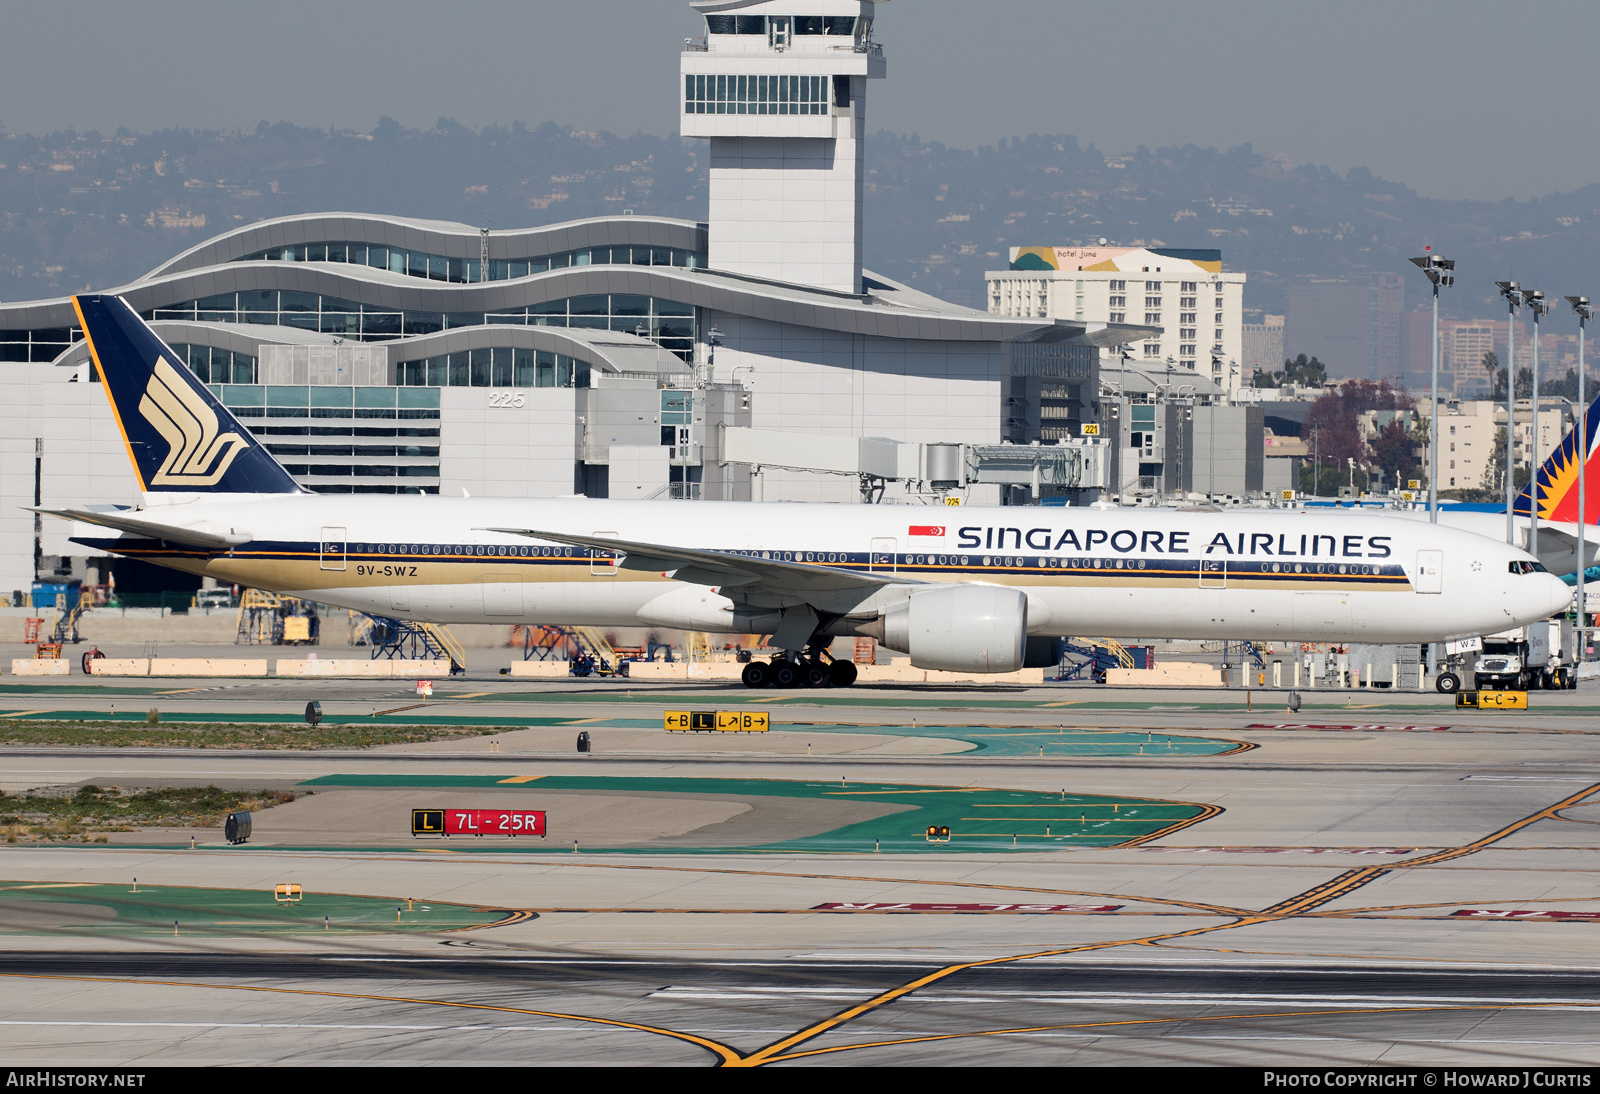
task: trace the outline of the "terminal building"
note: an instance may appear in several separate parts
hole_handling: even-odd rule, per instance
[[[954,493],[971,503],[1038,499],[1039,471],[984,475],[980,456],[1007,446],[1083,446],[1081,423],[1097,420],[1099,349],[1157,335],[1139,324],[974,311],[938,300],[863,269],[862,157],[869,83],[887,76],[873,0],[696,0],[706,34],[683,45],[679,82],[683,135],[712,142],[707,222],[623,215],[511,231],[355,212],[294,216],[244,226],[197,245],[127,285],[96,287],[123,295],[306,488],[322,492],[766,500],[929,502]],[[34,581],[106,580],[106,560],[83,557],[63,522],[36,520],[27,505],[129,504],[138,490],[67,298],[0,305],[0,524],[0,590],[26,590]],[[905,458],[868,470],[793,456],[831,443],[873,437],[899,452],[971,450],[972,468],[933,482],[928,459]],[[1081,476],[1069,484],[1077,501],[1105,483]]]

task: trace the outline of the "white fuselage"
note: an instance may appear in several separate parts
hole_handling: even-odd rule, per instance
[[[1547,572],[1528,572],[1528,554],[1487,536],[1389,515],[1272,510],[1216,512],[1127,508],[923,507],[761,503],[304,495],[220,496],[146,508],[143,514],[168,525],[251,537],[249,543],[219,554],[77,524],[74,537],[117,554],[378,615],[438,622],[670,627],[738,634],[762,631],[768,612],[809,601],[824,618],[860,620],[881,612],[925,583],[966,582],[1012,586],[1027,593],[1028,633],[1127,637],[1293,639],[1312,641],[1414,642],[1481,635],[1547,617],[1568,607],[1571,591]],[[664,572],[632,570],[595,551],[484,529],[519,528],[741,554],[895,577],[893,584],[800,597],[677,581]]]

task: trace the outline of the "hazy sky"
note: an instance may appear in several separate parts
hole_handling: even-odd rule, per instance
[[[886,46],[890,77],[871,88],[871,124],[964,148],[1035,132],[1071,134],[1110,153],[1169,144],[1253,147],[1340,170],[1361,166],[1437,197],[1523,198],[1600,181],[1592,65],[1597,29],[1587,4],[1344,0],[1331,4],[1249,0],[1089,3],[1054,0],[897,0],[880,5],[877,38]],[[187,0],[9,2],[0,9],[0,127],[13,132],[66,128],[253,127],[260,119],[368,130],[384,114],[418,127],[447,115],[467,125],[554,120],[587,129],[668,134],[676,127],[676,58],[683,39],[703,26],[684,0],[315,0],[278,0],[269,4]]]

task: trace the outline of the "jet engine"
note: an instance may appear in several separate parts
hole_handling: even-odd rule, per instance
[[[960,584],[915,590],[904,603],[889,610],[871,630],[882,629],[876,637],[887,648],[909,654],[913,665],[922,668],[964,672],[1005,673],[1023,668],[1028,623],[1028,599],[1023,591],[999,586]]]

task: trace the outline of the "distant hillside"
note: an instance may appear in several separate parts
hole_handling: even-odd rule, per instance
[[[1451,202],[1427,198],[1358,169],[1343,175],[1254,153],[1248,145],[1223,152],[1189,146],[1109,155],[1066,136],[1011,140],[973,151],[880,132],[868,145],[866,257],[869,267],[948,299],[981,308],[984,270],[1004,267],[1008,247],[1107,239],[1121,244],[1221,247],[1227,267],[1249,271],[1248,310],[1282,312],[1284,283],[1297,275],[1333,276],[1409,269],[1404,260],[1430,242],[1459,260],[1463,285],[1445,303],[1461,316],[1490,312],[1493,280],[1514,276],[1554,293],[1599,292],[1600,185],[1528,202]],[[444,219],[504,228],[620,212],[704,218],[706,209],[705,146],[678,138],[587,133],[552,124],[471,130],[445,119],[423,132],[384,119],[373,133],[333,132],[281,124],[233,132],[0,134],[0,299],[35,298],[123,283],[183,249],[234,225],[291,213],[345,209]],[[1420,275],[1410,299],[1423,296]]]

